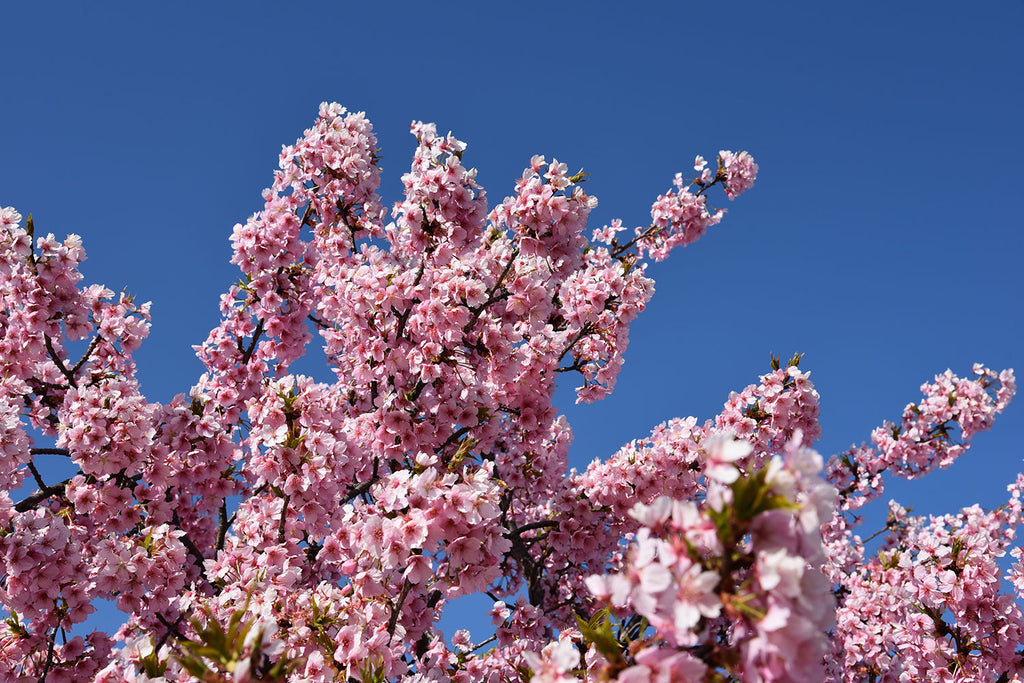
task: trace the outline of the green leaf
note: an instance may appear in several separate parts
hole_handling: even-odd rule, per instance
[[[893,551],[890,555],[880,551],[878,555],[880,563],[883,569],[892,569],[898,566],[900,558],[900,551]]]
[[[158,655],[157,651],[154,650],[145,656],[140,658],[140,662],[146,675],[150,678],[157,678],[163,676],[168,666],[168,659],[161,660]],[[152,639],[149,641],[152,643]]]
[[[252,619],[242,622],[245,614],[245,609],[240,609],[233,612],[229,620],[228,630],[226,636],[227,644],[233,649],[235,654],[240,656],[244,647],[245,639],[254,624],[254,620]]]
[[[568,179],[570,182],[575,184],[577,183],[584,182],[589,175],[589,174],[584,172],[582,168],[579,171]]]
[[[765,487],[766,472],[763,468],[752,475],[738,478],[731,486],[733,493],[733,507],[738,520],[749,520],[753,518],[758,499]]]
[[[738,478],[731,486],[734,498],[733,505],[737,519],[741,521],[748,521],[767,511],[775,509],[799,509],[799,505],[785,497],[771,492],[771,483],[766,481],[767,471],[767,465],[750,476]]]
[[[731,516],[728,510],[716,510],[709,507],[707,513],[715,525],[717,535],[720,541],[725,545],[729,545],[731,542],[732,531]]]
[[[577,625],[584,638],[584,644],[592,644],[610,662],[616,664],[624,662],[622,651],[622,645],[612,632],[612,623],[607,609],[601,609],[588,622],[583,620],[577,613],[576,617]]]
[[[153,532],[152,528],[143,539],[140,544],[142,548],[146,550],[148,556],[152,556],[153,552]]]
[[[12,611],[9,617],[4,620],[8,625],[13,633],[18,636],[24,637],[28,635],[28,631],[20,622],[16,612]]]
[[[205,680],[205,675],[209,669],[200,659],[183,654],[178,656],[177,659],[188,672],[194,676],[202,680]]]
[[[799,510],[801,506],[782,495],[778,494],[774,494],[764,499],[762,506],[758,513],[776,509]]]
[[[384,683],[385,679],[385,668],[382,659],[377,658],[368,662],[367,666],[359,666],[360,680],[364,683]]]

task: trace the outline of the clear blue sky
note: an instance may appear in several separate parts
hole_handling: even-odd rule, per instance
[[[466,155],[494,204],[506,195],[532,154],[544,154],[591,173],[588,191],[599,196],[593,227],[620,216],[628,226],[646,224],[650,203],[698,153],[711,159],[719,149],[749,150],[761,166],[756,188],[732,204],[725,221],[697,244],[651,268],[658,293],[637,324],[615,395],[599,405],[574,407],[566,391],[562,401],[576,433],[572,462],[581,467],[672,416],[713,417],[727,397],[767,370],[769,355],[802,351],[821,396],[825,456],[867,438],[872,428],[919,396],[918,385],[947,368],[965,375],[975,361],[1024,373],[1022,174],[1024,86],[1024,1],[964,2],[895,3],[631,2],[210,3],[201,13],[174,3],[9,3],[2,11],[4,46],[0,69],[0,203],[34,215],[38,232],[82,234],[88,254],[85,278],[153,301],[153,331],[137,355],[144,391],[154,401],[188,390],[202,369],[191,350],[218,321],[217,297],[236,276],[228,240],[232,226],[260,208],[282,143],[292,143],[313,120],[322,99],[368,113],[383,151],[385,201],[396,200],[415,145],[407,126],[414,119],[433,121],[469,144]],[[943,513],[975,502],[994,507],[1022,464],[1024,396],[954,469],[891,491],[918,513]]]

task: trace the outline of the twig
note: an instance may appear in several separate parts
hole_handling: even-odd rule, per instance
[[[333,327],[328,324],[311,313],[307,315],[307,319],[309,320],[322,329],[330,329]]]
[[[57,484],[46,487],[32,494],[15,504],[14,509],[19,512],[25,512],[34,508],[41,502],[49,497],[63,495],[66,485],[72,480],[68,479]]]
[[[378,481],[378,468],[379,460],[374,461],[373,471],[370,479],[361,483],[351,490],[347,496],[342,500],[340,501],[340,505],[344,505],[365,493]]]
[[[68,449],[62,448],[30,448],[30,455],[60,455],[70,457],[70,453]]]
[[[510,531],[505,534],[506,539],[514,535],[518,537],[523,533],[534,529],[545,528],[557,528],[561,525],[555,520],[543,520],[529,523]]]
[[[567,353],[571,351],[574,346],[594,331],[595,327],[593,324],[588,322],[589,323],[584,324],[574,337],[568,344],[558,357],[557,362],[560,363]]]
[[[459,439],[470,431],[470,427],[462,427],[451,434],[441,446],[436,449],[438,453],[442,452],[445,448]]]
[[[157,619],[164,625],[166,629],[164,633],[154,646],[153,649],[154,653],[158,653],[160,649],[164,644],[173,631],[179,639],[183,637],[177,627],[185,616],[185,612],[182,612],[173,624],[167,621],[165,617],[160,613],[156,613]]]
[[[222,501],[218,511],[218,528],[216,546],[217,550],[223,549],[227,530],[229,525],[226,508],[226,498],[222,500]]]
[[[28,466],[40,490],[44,490],[48,488],[34,464],[31,460],[28,464]]]
[[[285,495],[282,500],[282,508],[279,519],[278,530],[278,543],[284,544],[285,538],[286,516],[288,504],[290,499],[290,495]]]
[[[241,363],[242,365],[246,365],[251,358],[256,348],[257,343],[264,330],[264,321],[260,318],[248,348],[244,351]]]
[[[202,553],[192,540],[188,536],[182,526],[182,522],[176,510],[171,518],[173,522],[182,532],[180,539],[193,558],[201,573],[208,583],[213,584],[206,576],[205,571],[205,558]]]
[[[101,336],[97,334],[93,339],[83,355],[71,370],[71,374],[74,375],[87,361],[98,345],[98,343],[102,340]]]
[[[472,649],[467,652],[467,654],[475,652],[486,645],[497,640],[497,635],[493,635],[478,644],[475,645]]]
[[[463,328],[463,334],[468,333],[476,323],[480,316],[487,307],[501,298],[494,296],[497,290],[503,283],[519,253],[518,246],[512,252],[509,259],[499,277],[488,291],[486,300],[474,309],[470,309],[472,314],[470,319]]]
[[[404,602],[410,591],[412,584],[409,580],[405,578],[401,592],[396,603],[392,605],[392,610],[389,619],[387,629],[389,637],[393,637],[397,624],[399,614]]]
[[[70,386],[77,388],[73,373],[68,370],[57,354],[50,338],[49,335],[44,335],[44,343],[48,354],[55,365],[61,373],[69,382]]]
[[[49,643],[46,660],[42,675],[38,679],[37,683],[45,683],[49,671],[53,662],[53,657],[56,641],[57,634],[60,628],[60,625],[63,619],[63,614],[59,614],[58,618],[51,637]],[[59,611],[55,601],[55,608]]]

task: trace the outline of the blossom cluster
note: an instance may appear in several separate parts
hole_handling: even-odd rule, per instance
[[[831,515],[834,489],[817,476],[823,464],[820,455],[794,441],[759,470],[743,474],[736,465],[753,447],[725,433],[710,437],[704,446],[709,464],[707,493],[703,504],[661,496],[648,505],[638,502],[630,513],[640,524],[621,570],[607,575],[593,575],[585,582],[592,593],[610,606],[614,614],[642,616],[653,630],[630,643],[631,661],[608,655],[599,648],[588,667],[604,676],[617,671],[619,680],[667,680],[683,671],[695,681],[711,671],[726,671],[744,680],[756,676],[775,681],[803,681],[822,678],[827,629],[832,626],[835,612],[832,593],[821,568],[825,560],[819,528]]]
[[[1021,675],[1021,550],[1011,547],[1021,515],[1024,478],[1012,484],[1006,506],[922,520],[894,504],[877,556],[856,534],[857,510],[880,495],[883,474],[914,478],[953,462],[1008,404],[1015,388],[1012,373],[975,366],[972,380],[941,374],[896,423],[882,425],[867,444],[824,462],[811,447],[820,434],[818,394],[796,355],[729,397],[717,417],[673,419],[580,472],[568,468],[571,428],[552,403],[558,376],[576,377],[578,402],[598,401],[613,390],[628,347],[630,326],[654,294],[646,264],[699,239],[725,215],[707,202],[718,187],[730,201],[752,186],[759,170],[748,152],[719,151],[716,168],[697,156],[692,181],[681,175],[651,206],[651,224],[628,231],[619,219],[588,233],[586,223],[597,202],[565,162],[534,155],[507,198],[492,206],[466,160],[466,144],[426,123],[411,124],[417,147],[398,202],[389,208],[381,200],[377,140],[366,116],[324,102],[312,127],[282,150],[261,210],[233,229],[231,243],[241,279],[220,297],[221,321],[195,350],[206,370],[187,391],[160,405],[142,395],[132,356],[149,332],[149,305],[81,281],[82,239],[36,236],[34,222],[11,208],[0,209],[0,632],[0,679],[16,681],[408,681],[723,680],[741,681],[1014,680]],[[438,622],[451,601],[473,593],[488,596],[493,636],[476,640],[466,629],[444,634]],[[125,615],[117,632],[66,637],[104,599]],[[313,346],[320,346],[332,375],[327,383],[289,370]],[[75,473],[62,481],[47,481],[41,459],[60,458]],[[1019,561],[1007,574],[1008,594],[997,560],[1007,554]]]

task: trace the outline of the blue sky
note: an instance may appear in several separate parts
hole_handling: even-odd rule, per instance
[[[966,375],[975,361],[1024,373],[1022,170],[1024,89],[1024,1],[861,3],[743,1],[728,3],[591,2],[587,3],[223,3],[191,12],[178,3],[13,3],[3,9],[4,58],[0,63],[0,204],[33,213],[38,232],[82,234],[88,254],[85,279],[153,301],[153,333],[136,355],[145,393],[159,402],[188,389],[202,370],[191,349],[218,322],[218,297],[236,277],[228,240],[232,226],[260,208],[282,144],[295,142],[325,99],[368,113],[382,147],[385,201],[395,201],[415,143],[407,128],[412,119],[433,121],[469,144],[464,161],[476,167],[493,205],[507,195],[534,153],[590,172],[588,192],[599,196],[593,227],[619,217],[629,226],[646,224],[650,203],[699,153],[711,159],[719,149],[749,150],[761,166],[756,188],[732,204],[720,198],[729,215],[701,241],[650,269],[658,290],[647,312],[637,321],[615,395],[600,404],[576,407],[568,390],[559,394],[576,434],[572,463],[581,467],[672,416],[713,417],[727,397],[768,370],[769,355],[800,351],[821,395],[823,435],[818,447],[826,456],[864,439],[883,419],[896,419],[921,384],[947,368]],[[1022,399],[950,470],[890,491],[917,513],[944,513],[975,502],[996,507],[1021,466],[1024,408]]]

